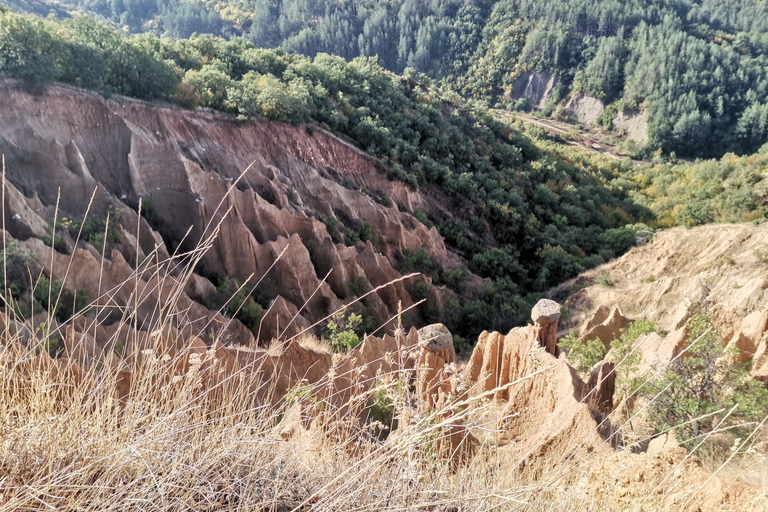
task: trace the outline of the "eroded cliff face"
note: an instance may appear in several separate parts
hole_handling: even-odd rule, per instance
[[[105,214],[110,208],[122,210],[120,236],[107,267],[133,266],[156,249],[160,260],[178,246],[188,250],[218,229],[201,267],[206,275],[256,281],[274,303],[262,321],[261,339],[269,340],[292,321],[290,334],[316,323],[363,291],[381,286],[399,277],[403,251],[424,249],[438,268],[457,268],[462,261],[447,249],[435,228],[429,229],[405,211],[449,209],[451,202],[433,192],[411,191],[401,182],[388,180],[387,171],[356,147],[322,130],[265,122],[240,122],[229,116],[159,107],[117,97],[109,99],[55,86],[39,97],[27,94],[9,79],[0,81],[0,154],[5,155],[8,192],[6,229],[11,237],[24,242],[50,233],[55,216],[82,219],[95,191],[91,214]],[[371,296],[364,306],[378,328],[396,315],[399,302],[406,309],[414,304],[410,292],[419,281],[429,284],[429,307],[438,308],[453,292],[432,286],[429,277],[419,276],[390,285]],[[80,243],[73,259],[75,268],[100,268],[100,249]],[[213,288],[204,277],[194,276],[186,291],[198,302]],[[360,231],[364,223],[371,223],[369,240],[348,247],[343,242],[346,231]],[[85,288],[91,298],[97,296],[96,284],[85,279],[76,284]],[[141,199],[150,224],[135,213]],[[423,323],[421,308],[412,312],[412,323]],[[384,196],[390,197],[392,206],[385,206]]]

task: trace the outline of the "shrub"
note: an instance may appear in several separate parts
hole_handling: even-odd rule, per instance
[[[413,212],[414,217],[420,222],[426,226],[430,226],[429,220],[426,214],[422,209],[418,208]]]
[[[571,330],[569,333],[558,341],[558,345],[562,348],[566,350],[568,360],[581,375],[588,376],[595,365],[603,360],[607,352],[604,343],[599,339],[590,340],[585,343],[580,341],[575,331]]]
[[[654,323],[648,320],[638,320],[631,323],[618,339],[611,341],[610,345],[613,358],[620,363],[616,369],[616,391],[617,395],[627,396],[636,391],[643,382],[643,378],[637,375],[637,370],[641,361],[642,353],[640,350],[633,351],[636,342],[642,336],[655,332],[655,327]]]
[[[465,267],[454,269],[447,269],[443,271],[440,277],[442,282],[447,286],[455,291],[460,292],[469,278],[469,273]]]
[[[341,310],[333,315],[327,324],[324,337],[328,340],[333,350],[337,352],[347,352],[357,347],[361,340],[355,331],[361,326],[363,320],[361,315],[356,314],[352,312],[345,314],[345,310]]]
[[[323,217],[323,221],[329,234],[333,235],[337,230],[338,225],[338,221],[335,217],[327,215]]]
[[[34,291],[34,298],[50,315],[55,317],[60,322],[65,322],[70,320],[74,316],[84,310],[88,305],[89,301],[86,292],[83,290],[72,291],[65,287],[61,281],[55,279],[52,283],[46,276],[41,276]]]
[[[364,277],[359,277],[352,280],[349,284],[351,290],[356,297],[359,297],[365,294],[368,290],[368,283]]]
[[[429,285],[423,282],[418,282],[413,288],[410,293],[412,299],[416,302],[426,299],[428,297],[429,289]]]
[[[434,267],[434,265],[424,245],[415,251],[407,247],[403,252],[405,259],[405,264],[403,270],[405,272],[415,272],[428,273],[432,271]]]
[[[34,264],[36,259],[34,254],[19,245],[18,242],[14,241],[8,245],[2,253],[2,261],[4,262],[7,282],[5,287],[10,291],[12,296],[18,299],[22,294],[29,290],[31,286],[30,277],[30,267]]]
[[[354,246],[358,244],[356,243],[361,242],[360,237],[358,232],[350,229],[347,229],[345,233],[344,240],[344,244],[348,246]]]
[[[649,421],[657,433],[674,428],[683,445],[689,448],[696,446],[701,440],[699,436],[709,433],[722,422],[721,428],[754,425],[768,415],[768,389],[761,382],[750,379],[747,372],[747,366],[736,362],[737,350],[724,347],[720,335],[711,329],[711,314],[698,313],[689,320],[686,327],[689,342],[683,356],[670,363],[664,374],[643,392],[646,397],[655,397],[649,407]],[[726,412],[737,406],[731,415],[726,418]]]
[[[241,287],[237,280],[226,277],[217,287],[217,291],[214,297],[208,297],[206,301],[208,306],[214,309],[220,309],[226,302],[226,311],[230,316],[239,320],[252,331],[258,328],[263,312],[263,308],[253,297],[249,292],[246,286]]]

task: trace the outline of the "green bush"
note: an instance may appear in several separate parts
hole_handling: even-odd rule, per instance
[[[18,300],[21,296],[31,288],[30,273],[30,268],[36,263],[36,259],[35,255],[26,249],[20,246],[18,242],[12,241],[2,253],[2,260],[5,266],[6,287],[14,298]]]
[[[558,341],[558,345],[566,351],[569,363],[583,376],[588,377],[595,365],[604,359],[607,351],[603,342],[599,339],[588,340],[586,343],[580,342],[576,332],[572,330],[565,336]]]
[[[416,302],[426,299],[428,297],[429,289],[429,285],[423,282],[420,282],[414,285],[410,293],[412,299]]]
[[[605,272],[603,272],[600,276],[599,281],[600,285],[605,287],[609,287],[609,288],[614,286],[614,283],[609,273]]]
[[[747,365],[737,363],[737,350],[725,348],[720,335],[712,330],[711,315],[700,313],[693,316],[686,325],[688,343],[684,357],[678,358],[669,365],[665,373],[644,392],[645,396],[653,399],[649,406],[648,420],[657,432],[674,429],[683,445],[690,449],[703,440],[701,436],[710,432],[722,421],[721,428],[738,426],[735,433],[752,428],[768,414],[768,390],[763,383],[749,378]],[[726,419],[726,411],[737,405],[735,411]]]
[[[620,397],[628,397],[637,391],[644,380],[644,376],[637,375],[637,370],[642,358],[642,353],[640,349],[633,351],[636,343],[640,337],[655,332],[655,324],[648,320],[638,320],[631,323],[621,335],[619,339],[611,341],[610,345],[613,358],[619,364],[616,369],[616,395]]]
[[[327,323],[324,336],[328,341],[335,352],[347,352],[357,347],[361,341],[355,331],[362,325],[363,321],[362,316],[352,312],[346,313],[344,309],[333,315],[331,319]]]
[[[39,279],[34,291],[34,298],[50,315],[54,317],[60,322],[66,322],[85,309],[89,303],[88,296],[84,290],[80,290],[72,291],[65,287],[61,281],[55,279],[52,283],[46,276],[41,276]]]
[[[365,294],[368,290],[369,286],[367,280],[363,277],[359,277],[354,279],[349,283],[351,291],[356,297],[360,297]]]
[[[425,247],[423,246],[415,251],[407,247],[403,252],[405,260],[403,267],[403,273],[418,272],[426,274],[431,272],[434,268],[434,264],[431,259]]]
[[[226,311],[232,318],[236,318],[252,331],[256,330],[260,324],[263,312],[263,308],[250,294],[247,286],[241,287],[238,280],[226,277],[218,284],[216,294],[211,297],[206,297],[206,305],[213,309],[220,309],[226,302]]]

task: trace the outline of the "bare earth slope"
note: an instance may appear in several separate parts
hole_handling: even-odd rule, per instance
[[[225,212],[230,212],[203,263],[209,275],[264,279],[262,286],[271,299],[279,295],[285,300],[264,319],[262,338],[268,340],[306,304],[292,325],[294,331],[318,321],[355,296],[351,282],[364,289],[380,286],[401,275],[395,268],[404,250],[425,247],[433,262],[444,269],[459,266],[459,259],[447,250],[439,234],[395,206],[387,207],[377,201],[386,195],[409,210],[445,208],[449,202],[409,190],[403,183],[389,180],[386,171],[364,153],[327,132],[268,122],[240,122],[228,116],[153,106],[119,97],[109,98],[53,86],[43,96],[33,96],[20,90],[14,81],[0,80],[0,153],[5,155],[8,181],[20,192],[15,194],[17,204],[29,203],[29,209],[10,211],[8,231],[16,239],[45,236],[45,225],[51,226],[57,201],[60,209],[59,217],[82,218],[94,189],[98,187],[93,210],[104,213],[111,205],[125,211],[121,224],[128,240],[136,235],[138,199],[151,202],[157,233],[143,221],[140,231],[141,249],[148,255],[163,237],[168,247],[193,247],[201,238],[206,225],[219,221]],[[424,276],[388,287],[373,296],[366,309],[377,327],[391,319],[401,300],[405,309],[414,303],[408,291]],[[366,221],[372,226],[369,241],[350,248],[342,244],[346,230],[359,231]],[[438,308],[447,291],[430,287],[429,303]],[[121,251],[129,263],[135,261],[128,242]],[[212,289],[203,279],[200,290]],[[281,260],[267,273],[282,252]]]

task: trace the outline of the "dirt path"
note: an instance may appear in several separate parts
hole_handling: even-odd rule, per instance
[[[497,110],[495,109],[491,111],[500,118],[507,120],[518,119],[525,123],[537,126],[551,133],[558,135],[562,135],[576,131],[580,132],[578,141],[564,139],[564,144],[594,153],[616,160],[623,160],[627,157],[616,152],[615,146],[602,140],[598,143],[594,141],[596,134],[585,131],[578,126],[548,119],[541,119],[525,113],[517,112],[513,113],[503,110]],[[648,162],[632,159],[636,165],[642,165]]]

